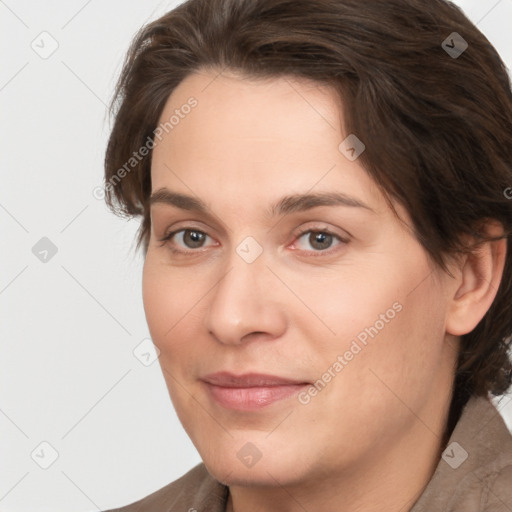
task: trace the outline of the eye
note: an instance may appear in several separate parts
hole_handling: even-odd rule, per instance
[[[334,246],[340,245],[342,243],[347,243],[348,241],[343,239],[339,236],[327,230],[313,230],[309,229],[301,232],[298,234],[296,243],[299,249],[312,252],[326,252]]]
[[[186,249],[196,249],[204,247],[204,244],[207,238],[211,238],[205,233],[196,229],[185,228],[171,232],[161,239],[159,241],[164,243],[161,245],[169,245],[169,247],[173,252],[180,253],[192,252]],[[181,249],[172,246],[176,243]]]

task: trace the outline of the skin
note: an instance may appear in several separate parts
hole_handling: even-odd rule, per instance
[[[358,161],[349,161],[337,147],[348,134],[342,132],[342,107],[331,90],[313,82],[288,77],[257,81],[226,72],[205,70],[189,75],[171,94],[160,118],[165,121],[193,95],[199,104],[156,144],[152,159],[152,193],[164,188],[200,199],[209,207],[205,214],[158,202],[151,206],[151,236],[143,273],[144,306],[152,339],[161,351],[159,360],[176,413],[212,476],[230,487],[228,510],[238,512],[325,510],[409,510],[427,484],[439,460],[450,401],[459,336],[473,329],[492,303],[501,278],[506,247],[504,241],[485,244],[476,255],[452,260],[452,278],[435,266],[410,231],[410,217],[400,205],[395,205],[403,223],[394,216],[384,197]],[[315,383],[350,348],[352,341],[398,302],[402,309],[305,405],[295,395],[254,412],[226,410],[209,397],[200,378],[217,371],[266,373]],[[370,207],[326,206],[271,217],[267,208],[285,195],[328,191],[345,193]],[[235,250],[247,236],[253,237],[264,251],[249,264]],[[248,441],[255,445],[262,457],[251,468],[243,464],[236,454]],[[158,240],[180,228],[207,234],[197,246],[180,232],[164,244]],[[315,243],[314,233],[298,234],[298,229],[334,233],[324,246]],[[501,226],[489,223],[489,229],[498,232]],[[177,255],[171,248],[186,252]]]

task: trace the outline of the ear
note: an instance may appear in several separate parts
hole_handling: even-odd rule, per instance
[[[446,326],[447,333],[457,336],[463,335],[472,331],[488,311],[497,293],[502,277],[505,263],[507,248],[507,239],[502,239],[483,243],[472,253],[460,258],[456,272],[455,292],[452,297],[450,306],[447,313]],[[497,221],[489,220],[484,228],[487,236],[492,237],[503,236],[503,226]]]

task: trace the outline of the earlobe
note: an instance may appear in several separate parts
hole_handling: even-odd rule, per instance
[[[507,248],[507,241],[504,237],[498,240],[482,243],[473,253],[465,255],[461,260],[456,279],[458,285],[452,298],[446,321],[446,332],[457,337],[471,332],[485,315],[489,309],[497,293],[502,277],[505,263]],[[498,237],[503,235],[503,227],[498,221],[492,221],[487,224],[486,231],[489,237]]]

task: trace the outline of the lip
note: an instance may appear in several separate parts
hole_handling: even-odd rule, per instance
[[[278,401],[286,399],[295,395],[302,389],[311,383],[272,375],[253,373],[249,373],[241,375],[235,375],[228,372],[219,372],[205,376],[201,379],[205,385],[209,395],[213,400],[224,408],[243,411],[252,411],[264,408]]]

